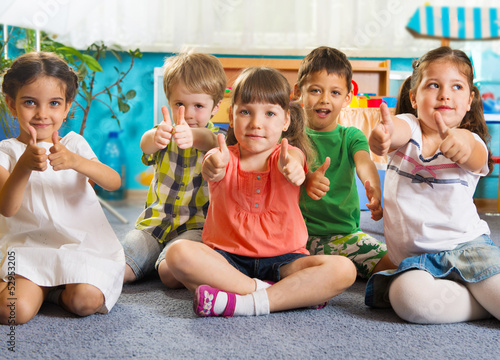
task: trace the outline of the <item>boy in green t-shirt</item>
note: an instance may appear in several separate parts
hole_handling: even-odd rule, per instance
[[[297,84],[295,86],[295,95],[304,106],[306,114],[307,124],[306,131],[316,148],[318,162],[323,165],[307,174],[305,193],[301,195],[300,205],[309,233],[307,247],[311,254],[331,254],[347,256],[353,261],[361,277],[368,278],[372,273],[395,267],[388,258],[386,245],[367,234],[363,233],[360,228],[360,207],[355,178],[354,169],[364,185],[369,203],[367,205],[374,220],[380,220],[382,216],[380,181],[377,170],[370,157],[368,142],[362,131],[354,127],[346,127],[338,124],[338,119],[341,109],[349,105],[352,99],[352,67],[344,53],[329,47],[318,47],[305,57],[300,65]]]

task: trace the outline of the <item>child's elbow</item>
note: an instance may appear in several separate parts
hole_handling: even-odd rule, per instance
[[[0,208],[0,215],[4,216],[5,217],[11,217],[15,215],[19,209],[21,207],[3,206],[1,207]]]

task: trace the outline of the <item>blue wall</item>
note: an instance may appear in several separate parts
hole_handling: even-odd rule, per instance
[[[120,127],[115,119],[111,119],[111,114],[105,106],[96,101],[93,102],[88,118],[84,136],[98,156],[101,149],[110,131],[121,130],[119,138],[126,150],[127,167],[126,178],[126,188],[131,189],[142,189],[146,188],[137,181],[137,175],[148,168],[142,164],[141,158],[142,154],[139,145],[142,134],[147,130],[153,127],[154,103],[154,81],[153,77],[154,67],[162,67],[165,56],[171,54],[145,53],[142,58],[136,60],[135,65],[122,84],[123,91],[126,92],[131,89],[135,89],[137,96],[129,102],[131,107],[130,111],[124,114],[117,111],[117,105],[115,101],[113,107],[120,121]],[[110,54],[102,63],[104,72],[96,76],[96,83],[99,89],[101,84],[106,85],[112,83],[116,78],[115,66],[121,71],[127,71],[130,58],[124,53],[121,64]],[[62,131],[66,133],[71,130],[76,132],[80,131],[82,114],[77,109],[74,119],[70,119]],[[108,100],[107,96],[103,96],[102,100]]]

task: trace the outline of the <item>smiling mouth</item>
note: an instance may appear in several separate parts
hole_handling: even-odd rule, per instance
[[[327,109],[318,109],[314,111],[318,114],[318,115],[323,117],[329,115],[327,114],[331,113],[331,111]]]
[[[260,139],[265,137],[263,136],[262,136],[254,134],[247,134],[246,137],[253,139]]]

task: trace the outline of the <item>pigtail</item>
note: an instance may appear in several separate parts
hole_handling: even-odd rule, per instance
[[[413,108],[410,97],[411,84],[412,76],[408,76],[402,84],[399,91],[395,112],[396,115],[401,114],[412,114],[417,118],[417,111]]]
[[[290,125],[287,130],[283,132],[282,137],[287,139],[290,145],[292,145],[300,149],[304,154],[309,168],[314,167],[316,160],[316,151],[306,133],[306,118],[304,110],[300,104],[296,102],[290,102]]]
[[[227,133],[226,136],[226,142],[227,146],[235,145],[237,144],[237,140],[234,133],[234,129],[232,127],[228,127]]]
[[[471,108],[466,114],[459,127],[470,131],[477,134],[487,145],[491,139],[484,116],[482,100],[479,90],[474,84],[471,89],[474,94],[471,104]],[[488,165],[490,172],[492,171],[494,166],[491,152],[488,146]]]

